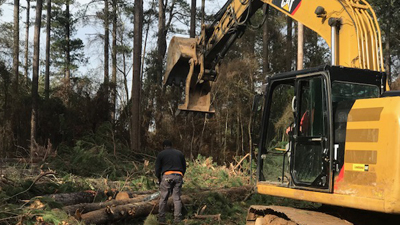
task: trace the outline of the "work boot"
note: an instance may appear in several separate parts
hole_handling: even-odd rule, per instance
[[[161,224],[167,224],[166,221],[165,217],[158,217],[158,223]]]
[[[174,219],[174,224],[178,224],[182,222],[182,219],[178,217]]]

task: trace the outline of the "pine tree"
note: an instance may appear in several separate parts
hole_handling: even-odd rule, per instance
[[[39,61],[40,39],[40,32],[42,16],[42,0],[37,0],[36,11],[35,25],[34,36],[34,53],[33,64],[32,87],[32,102],[31,125],[30,154],[32,161],[33,156],[36,145],[37,125],[38,117],[38,101],[39,97],[38,92],[39,67]]]
[[[29,61],[28,57],[29,51],[29,36],[30,18],[30,0],[27,0],[26,15],[25,30],[26,28],[25,37],[25,63],[24,67],[25,77],[26,81],[28,78],[28,73]]]
[[[52,66],[58,69],[58,72],[53,73],[57,75],[61,75],[65,78],[66,86],[69,86],[70,83],[71,73],[77,69],[79,64],[86,62],[87,60],[84,56],[84,48],[83,41],[79,38],[73,38],[76,32],[76,25],[78,21],[70,12],[69,7],[73,2],[72,0],[55,0],[53,5],[52,14],[53,21],[52,22],[52,35],[53,33],[51,48],[51,52]]]
[[[132,92],[131,124],[130,128],[131,134],[131,147],[133,151],[139,152],[140,150],[140,104],[141,80],[140,81],[141,61],[142,42],[143,20],[143,0],[135,0],[134,40],[133,66]]]
[[[14,0],[14,32],[13,36],[14,40],[13,47],[13,61],[14,85],[14,90],[17,96],[18,92],[19,80],[19,3],[20,5],[19,0]]]
[[[49,99],[50,87],[50,48],[51,28],[51,0],[47,0],[47,11],[46,30],[46,56],[45,75],[45,98],[48,99]]]

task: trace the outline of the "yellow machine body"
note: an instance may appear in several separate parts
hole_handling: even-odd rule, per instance
[[[235,40],[243,34],[246,23],[258,9],[267,4],[308,27],[320,35],[332,49],[332,66],[344,67],[353,68],[384,72],[382,51],[381,34],[375,13],[367,2],[362,0],[229,0],[216,16],[216,21],[208,26],[202,25],[201,36],[194,38],[173,37],[168,50],[167,67],[164,77],[164,85],[185,83],[185,102],[179,108],[183,110],[203,112],[214,112],[210,106],[210,93],[213,82],[217,80],[219,63]],[[288,183],[279,182],[257,181],[257,193],[327,204],[388,213],[400,214],[400,145],[399,141],[400,131],[400,97],[357,99],[347,115],[343,166],[338,169],[332,166],[336,163],[332,156],[335,141],[331,130],[329,136],[321,137],[321,147],[332,155],[326,159],[329,163],[329,187],[318,188],[296,185],[289,179]],[[375,86],[379,87],[379,95],[390,89],[385,78],[379,78]],[[325,86],[325,101],[331,103],[331,86]],[[332,125],[333,120],[332,105],[325,111]],[[354,71],[362,77],[362,71]],[[296,89],[298,84],[290,84]],[[325,83],[330,82],[327,75]],[[293,98],[292,105],[297,100]],[[315,141],[312,136],[309,141]],[[338,75],[345,79],[345,75]],[[363,83],[361,77],[359,83]]]
[[[265,182],[258,182],[257,187],[258,193],[290,198],[328,204],[381,212],[400,214],[400,145],[399,141],[400,133],[400,97],[392,97],[390,98],[381,98],[357,100],[349,113],[346,132],[346,140],[344,160],[344,167],[339,175],[335,179],[334,184],[335,184],[333,193],[326,193],[301,189],[282,187],[281,185]]]

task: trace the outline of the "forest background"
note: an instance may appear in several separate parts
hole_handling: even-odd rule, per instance
[[[235,156],[244,156],[252,146],[252,99],[267,76],[284,71],[296,70],[297,64],[297,23],[271,8],[266,16],[266,21],[260,30],[248,29],[242,38],[238,40],[223,61],[221,74],[214,88],[212,99],[216,112],[213,117],[193,114],[177,113],[177,105],[182,102],[182,86],[163,87],[162,82],[168,40],[174,35],[186,36],[200,34],[201,2],[180,0],[168,1],[127,1],[117,0],[91,1],[84,4],[72,0],[28,1],[21,7],[19,0],[10,1],[0,0],[0,9],[13,6],[14,21],[0,23],[0,151],[3,158],[42,156],[46,154],[69,154],[87,135],[102,136],[101,143],[91,143],[104,146],[104,151],[112,153],[115,157],[121,157],[128,152],[155,155],[163,139],[171,139],[177,149],[181,149],[190,160],[199,154],[212,157],[219,163],[229,162]],[[400,2],[391,0],[379,1],[371,0],[377,14],[382,32],[386,68],[394,89],[398,88],[399,54],[399,11]],[[308,68],[329,62],[329,49],[323,40],[306,27],[304,36],[305,42],[304,67]],[[206,23],[212,23],[216,5],[223,4],[205,0],[208,14],[204,15]],[[86,49],[82,37],[77,37],[77,29],[103,28],[87,36]],[[264,16],[261,9],[252,19],[252,23],[260,24]],[[79,70],[89,64],[92,69]],[[33,38],[30,34],[32,28],[35,32]],[[23,13],[25,20],[21,21]]]

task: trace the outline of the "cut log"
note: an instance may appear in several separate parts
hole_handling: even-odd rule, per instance
[[[93,202],[96,197],[100,198],[101,199],[105,199],[105,196],[103,192],[89,191],[86,191],[82,192],[67,193],[53,194],[41,196],[37,196],[40,198],[41,197],[51,198],[55,201],[64,205],[64,206],[73,205],[86,202]]]
[[[104,208],[83,214],[81,215],[81,219],[88,224],[101,224],[117,220],[128,218],[134,218],[146,216],[152,213],[158,213],[158,200],[152,200],[154,201],[141,202],[122,205],[112,206],[108,206]],[[190,194],[191,195],[184,195],[181,197],[183,204],[188,204],[192,202],[196,199],[203,199],[208,196],[212,193],[217,193],[224,196],[232,201],[243,200],[243,196],[245,196],[252,188],[252,186],[241,186],[243,187],[238,187],[226,189],[220,189],[212,191],[208,191]],[[172,200],[170,197],[168,204],[173,205]]]
[[[113,206],[130,204],[144,201],[150,197],[152,195],[139,195],[133,198],[129,198],[121,200],[113,200],[104,202],[96,203],[84,203],[73,205],[63,207],[63,209],[67,214],[72,215],[74,215],[78,210],[81,214],[86,213],[104,208]]]
[[[87,224],[102,224],[107,222],[121,219],[129,217],[135,218],[136,217],[140,217],[148,215],[152,210],[156,208],[155,206],[158,204],[158,200],[152,200],[154,201],[146,202],[134,203],[130,204],[114,206],[108,206],[99,210],[92,211],[81,215],[81,219]]]
[[[64,205],[65,206],[69,206],[79,204],[90,203],[94,203],[92,202],[102,200],[106,200],[110,197],[114,197],[118,194],[118,190],[110,191],[109,190],[105,191],[94,191],[88,190],[88,191],[69,193],[62,193],[52,194],[41,196],[36,196],[39,198],[43,197],[47,198],[51,198],[55,201]],[[149,190],[151,191],[137,191],[135,192],[131,191],[127,192],[130,197],[132,198],[136,197],[140,195],[144,195],[151,194],[155,192],[154,190]]]

